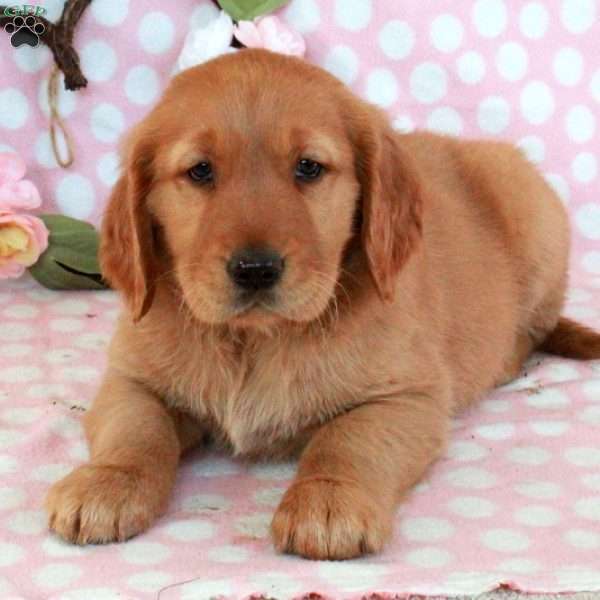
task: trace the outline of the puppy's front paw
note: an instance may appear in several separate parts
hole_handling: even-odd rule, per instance
[[[46,508],[49,518],[49,527],[66,540],[79,544],[112,542],[125,540],[145,530],[163,512],[167,497],[159,482],[141,474],[140,470],[133,467],[88,464],[78,468],[63,479],[54,484],[47,495]]]
[[[391,534],[392,513],[382,508],[375,497],[356,486],[331,479],[308,479],[295,482],[284,496],[274,516],[271,531],[275,546],[279,551],[296,554],[312,559],[325,559],[336,560],[353,558],[361,555],[380,551]]]

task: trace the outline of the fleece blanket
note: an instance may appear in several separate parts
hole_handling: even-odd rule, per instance
[[[273,553],[266,533],[270,517],[295,468],[293,464],[239,464],[224,456],[192,454],[183,461],[174,498],[166,515],[147,533],[123,545],[72,547],[48,534],[41,506],[46,488],[87,457],[79,418],[92,399],[104,366],[104,353],[120,303],[112,292],[54,293],[25,278],[0,284],[0,597],[28,599],[244,598],[253,595],[282,599],[303,597],[358,598],[372,594],[448,595],[481,592],[503,585],[530,592],[600,591],[600,365],[535,355],[518,380],[491,393],[481,404],[455,421],[451,448],[398,510],[395,538],[382,555],[348,562],[310,562]],[[600,138],[600,3],[596,0],[481,0],[413,2],[362,0],[293,0],[277,13],[306,37],[307,59],[328,69],[364,97],[386,109],[398,129],[426,128],[456,135],[501,138],[514,141],[540,169],[568,207],[573,227],[572,277],[567,314],[600,328],[600,182],[598,149]],[[49,145],[47,83],[52,58],[45,47],[12,49],[3,31],[0,38],[0,148],[19,151],[44,198],[44,209],[99,223],[109,190],[118,175],[117,142],[125,130],[147,112],[167,82],[188,28],[212,19],[215,9],[208,0],[182,0],[169,4],[155,0],[93,0],[75,37],[89,86],[77,93],[61,91],[58,104],[74,140],[75,164],[66,171],[57,167]],[[61,12],[61,0],[45,1],[51,20]]]

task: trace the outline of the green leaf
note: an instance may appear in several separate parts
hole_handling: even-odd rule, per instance
[[[274,11],[288,2],[288,0],[218,0],[221,7],[226,12],[236,21],[247,20],[252,20],[257,17]]]
[[[99,236],[97,232],[91,224],[62,215],[39,215],[50,232],[48,247],[36,264],[29,268],[30,273],[40,283],[46,287],[53,289],[104,289],[106,286],[102,279],[98,258]]]

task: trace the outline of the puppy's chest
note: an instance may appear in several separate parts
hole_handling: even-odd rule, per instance
[[[355,403],[359,393],[355,386],[349,363],[332,350],[318,352],[311,346],[282,347],[280,342],[273,340],[259,344],[221,343],[217,345],[208,343],[175,361],[174,370],[169,374],[172,402],[202,419],[207,418],[216,423],[222,434],[238,454],[272,451],[274,446],[291,442],[298,435],[312,426],[325,422]]]

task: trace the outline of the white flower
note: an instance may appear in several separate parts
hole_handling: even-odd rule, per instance
[[[206,25],[192,30],[186,36],[183,48],[179,56],[177,64],[180,71],[197,65],[223,54],[236,50],[230,47],[233,36],[234,25],[230,16],[222,10],[217,17]]]

